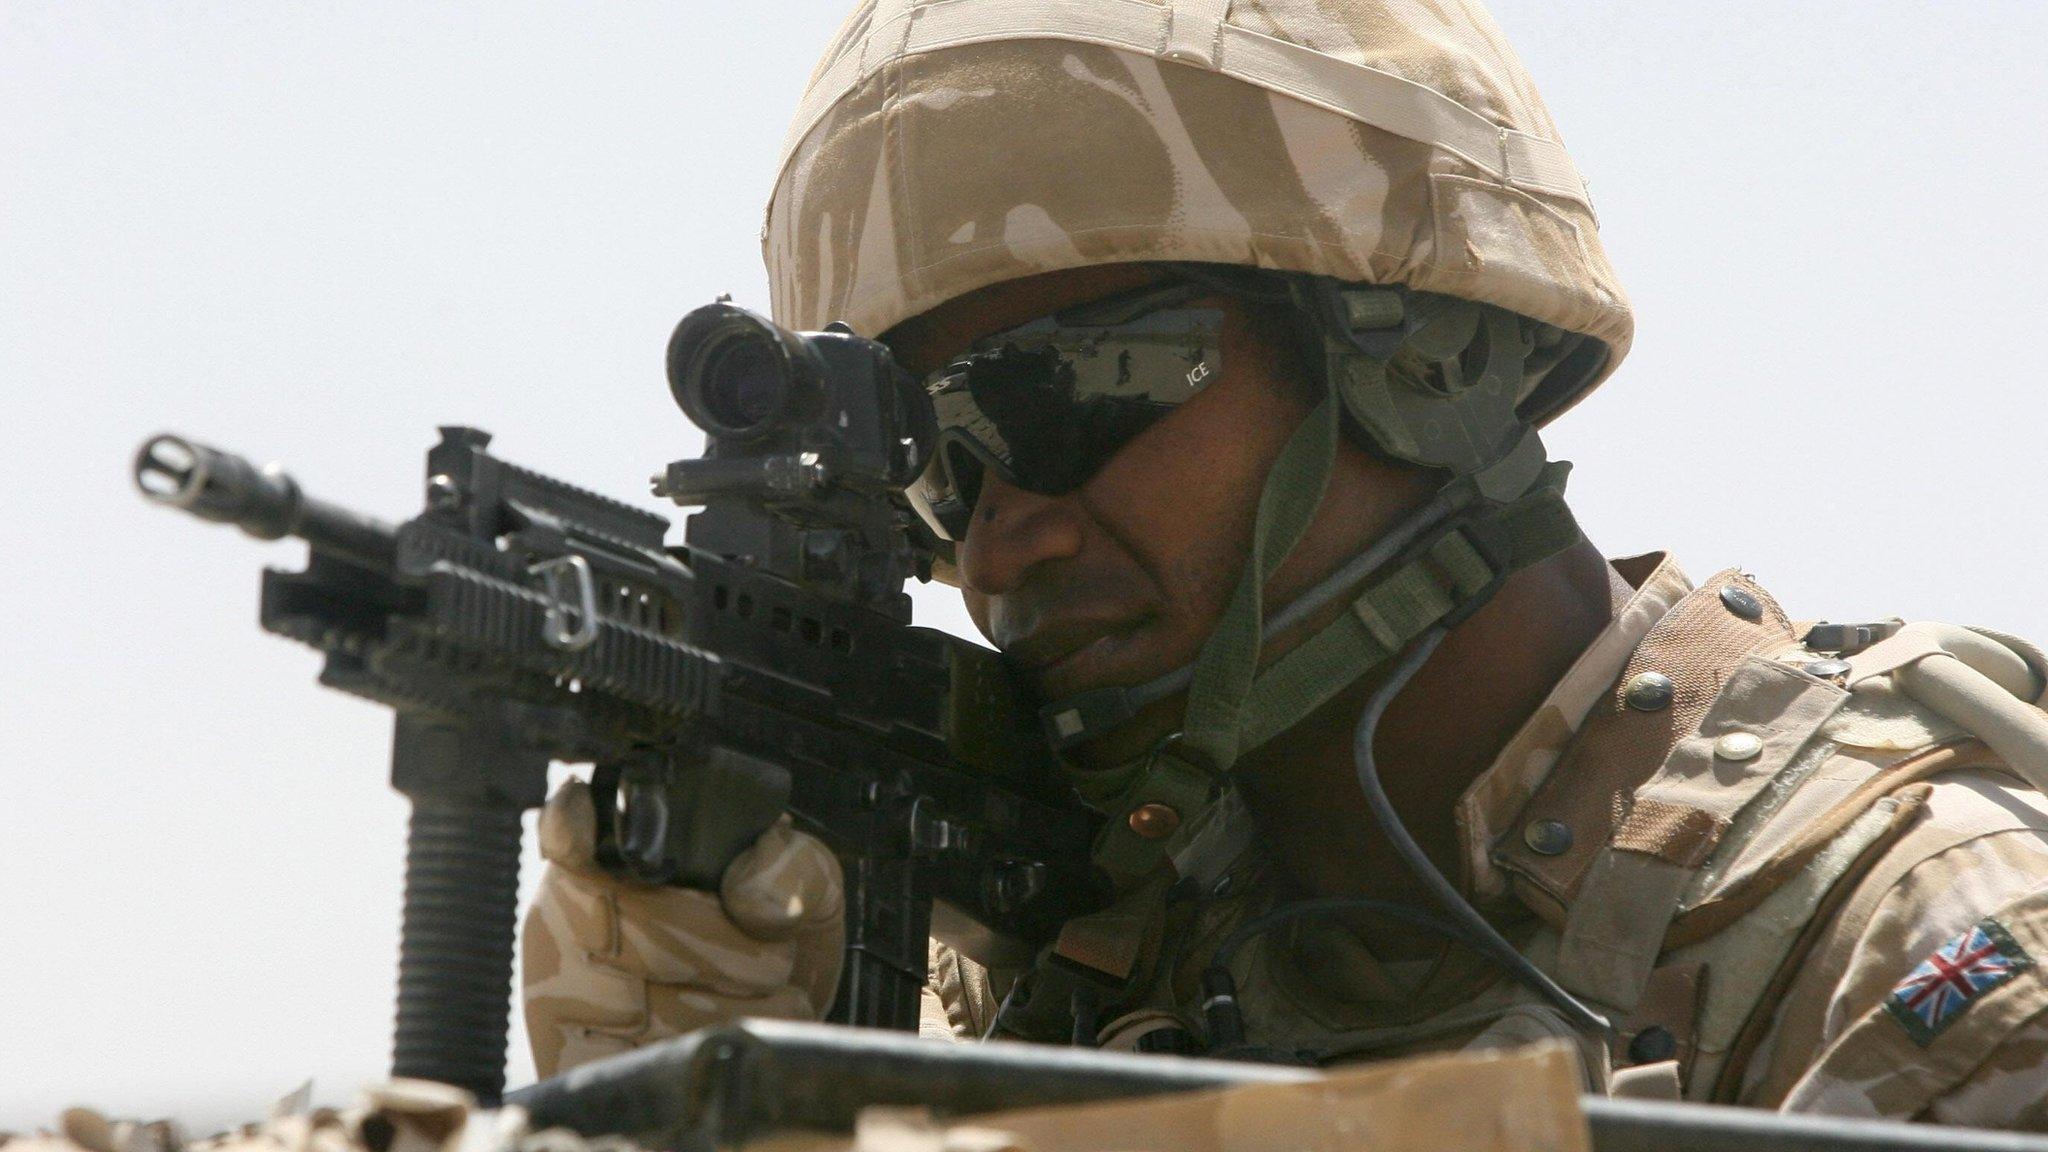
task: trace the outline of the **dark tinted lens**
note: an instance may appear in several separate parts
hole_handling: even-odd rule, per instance
[[[1214,309],[1160,309],[1156,291],[1144,300],[1112,301],[1028,323],[979,343],[932,384],[935,412],[942,427],[973,441],[976,451],[948,454],[951,470],[959,476],[949,497],[970,509],[979,490],[979,471],[992,466],[1008,482],[1043,495],[1061,495],[1085,483],[1133,439],[1216,378],[1221,366],[1218,343],[1223,313]],[[1181,285],[1167,299],[1180,300],[1193,290]]]
[[[1170,410],[1169,406],[1124,398],[1099,397],[1069,406],[1050,426],[1029,439],[1029,448],[1016,451],[1012,467],[1021,486],[1033,491],[1056,494],[1073,489],[1086,482],[1128,444]]]
[[[789,392],[786,368],[776,350],[763,340],[742,337],[729,339],[708,354],[702,368],[698,394],[706,414],[729,429],[748,429],[773,419],[780,413]]]
[[[1047,495],[1063,494],[1085,482],[1132,439],[1169,410],[1170,406],[1126,396],[1077,396],[1073,376],[1058,355],[1050,350],[989,357],[969,368],[965,385],[981,417],[999,433],[1002,450],[998,458],[1018,486]]]
[[[983,463],[962,445],[951,443],[944,448],[944,465],[952,482],[952,497],[962,509],[971,510],[978,499],[981,489],[985,470]]]

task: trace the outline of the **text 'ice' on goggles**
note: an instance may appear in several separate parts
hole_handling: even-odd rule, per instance
[[[1195,283],[1157,285],[1066,310],[978,340],[966,354],[928,379],[940,430],[931,463],[906,494],[926,524],[945,541],[962,541],[988,470],[1020,489],[1047,495],[1062,495],[1086,482],[1126,444],[1168,412],[1219,377],[1222,310],[1181,306],[1215,291]]]

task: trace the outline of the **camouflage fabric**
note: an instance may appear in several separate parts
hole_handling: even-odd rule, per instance
[[[2048,799],[1996,773],[1956,772],[1932,784],[1916,827],[1882,858],[1795,984],[1771,1037],[1769,1060],[1752,1069],[1745,1100],[1800,1110],[1933,1119],[1962,1124],[2048,1129],[2048,983],[2037,963],[1975,990],[1967,971],[1931,988],[1901,987],[1925,961],[1987,919],[2003,927],[2029,958],[2048,959],[2037,942],[2048,932]],[[1934,1032],[1897,1011],[1918,991],[1924,1001],[1949,1000]]]
[[[1632,313],[1602,248],[1591,207],[1540,97],[1490,16],[1472,0],[1419,5],[1405,0],[1123,3],[1087,9],[1027,0],[867,0],[845,23],[813,75],[768,207],[763,239],[776,320],[802,329],[841,319],[872,335],[957,296],[1012,278],[1087,265],[1136,261],[1212,261],[1395,284],[1487,302],[1601,341],[1610,352],[1603,369],[1571,386],[1591,387],[1624,357],[1632,337]],[[1537,417],[1559,411],[1577,392],[1524,404]]]
[[[1633,574],[1632,590],[1605,630],[1580,655],[1496,757],[1492,766],[1473,781],[1459,800],[1455,812],[1467,882],[1479,902],[1496,902],[1509,893],[1510,879],[1491,857],[1492,846],[1517,829],[1525,806],[1556,765],[1596,702],[1608,691],[1648,631],[1693,589],[1689,580],[1670,558],[1655,553],[1613,562],[1619,574]]]
[[[717,894],[677,888],[648,888],[621,882],[597,870],[592,858],[593,819],[588,786],[572,781],[551,797],[541,819],[541,845],[548,864],[521,934],[522,999],[537,1071],[545,1077],[582,1063],[741,1016],[817,1019],[829,1005],[838,979],[844,936],[844,888],[838,862],[820,841],[791,827],[786,816],[729,866]]]
[[[999,1007],[988,972],[935,939],[929,945],[927,979],[920,1003],[920,1035],[929,1038],[958,1041],[979,1041],[988,1034]]]

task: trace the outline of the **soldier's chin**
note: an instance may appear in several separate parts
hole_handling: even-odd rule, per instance
[[[1027,672],[1033,686],[1043,701],[1062,701],[1095,690],[1140,686],[1181,666],[1189,657],[1182,656],[1179,643],[1156,615],[1148,615],[1098,637],[1069,654]]]

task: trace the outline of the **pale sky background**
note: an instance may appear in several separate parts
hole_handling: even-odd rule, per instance
[[[802,83],[848,0],[637,5],[5,3],[0,18],[0,743],[9,785],[0,823],[0,1130],[48,1123],[69,1102],[211,1124],[251,1116],[310,1076],[322,1101],[344,1102],[387,1067],[405,805],[386,786],[387,712],[315,686],[316,656],[255,628],[257,569],[301,554],[148,507],[128,489],[128,456],[141,437],[166,428],[292,468],[311,491],[396,520],[418,508],[422,454],[442,421],[487,427],[505,457],[641,503],[648,473],[698,446],[662,384],[661,350],[676,318],[722,291],[765,303],[756,239],[776,149]],[[2048,3],[1500,2],[1494,9],[1540,84],[1598,203],[1606,243],[1639,311],[1637,350],[1606,390],[1551,431],[1553,453],[1578,462],[1571,499],[1589,533],[1612,554],[1671,547],[1697,578],[1730,564],[1756,572],[1796,617],[1943,617],[2048,638],[2043,337],[2048,337]],[[962,621],[942,588],[919,600],[930,621]],[[512,1081],[531,1077],[522,1034],[513,1045]]]

